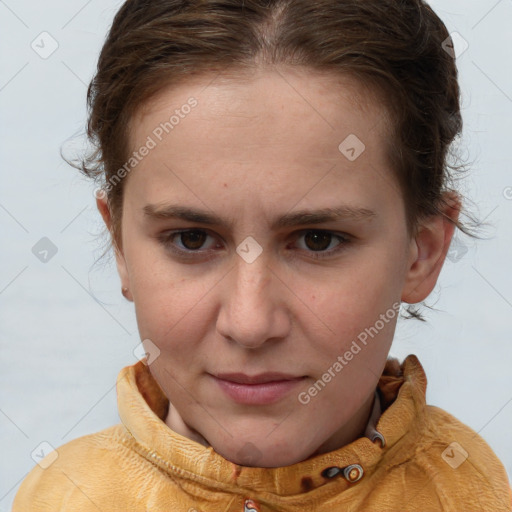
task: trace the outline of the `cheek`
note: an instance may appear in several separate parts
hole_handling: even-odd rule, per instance
[[[400,299],[400,273],[391,265],[381,259],[377,266],[372,262],[365,266],[363,262],[356,263],[351,269],[341,270],[335,274],[323,292],[317,291],[315,299],[312,303],[314,310],[335,332],[342,334],[357,334],[357,330],[372,324],[393,305],[395,301]]]
[[[368,396],[375,387],[382,372],[393,338],[399,311],[400,302],[384,299],[383,294],[376,298],[361,294],[355,301],[349,299],[344,303],[345,311],[342,306],[337,312],[333,311],[331,325],[335,334],[331,333],[329,338],[323,338],[321,347],[315,347],[314,351],[317,362],[314,367],[315,378],[327,383],[325,387],[318,395],[319,399],[315,402],[320,411],[322,407],[330,407],[334,404],[344,404],[341,408],[331,410],[332,425],[348,418]],[[317,357],[322,354],[320,361]]]
[[[201,286],[195,286],[186,280],[182,279],[168,286],[154,285],[146,281],[138,288],[137,295],[134,299],[136,314],[140,335],[152,339],[162,348],[174,346],[184,342],[192,345],[202,329],[207,317],[204,300],[205,293]]]
[[[182,343],[187,343],[192,345],[203,325],[201,319],[207,320],[205,309],[208,299],[208,291],[215,283],[204,276],[192,275],[190,268],[185,271],[183,267],[173,262],[153,248],[146,251],[142,250],[132,251],[127,259],[129,265],[130,283],[133,296],[138,327],[142,339],[148,338],[155,342],[162,350],[170,349]]]
[[[382,257],[378,258],[370,257],[366,261],[360,260],[347,269],[339,270],[322,290],[316,289],[314,293],[315,299],[310,301],[311,311],[316,314],[310,316],[312,322],[308,328],[310,332],[309,339],[315,340],[317,353],[324,353],[323,361],[328,367],[336,361],[337,356],[346,354],[350,360],[348,365],[353,379],[358,380],[357,372],[361,373],[365,367],[379,373],[381,363],[387,356],[393,337],[400,304],[400,274],[397,270],[397,259]],[[313,297],[313,292],[304,296]],[[319,336],[320,331],[327,334]]]

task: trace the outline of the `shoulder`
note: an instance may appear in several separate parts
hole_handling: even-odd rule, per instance
[[[141,459],[137,453],[130,449],[129,435],[120,423],[96,433],[77,438],[59,447],[55,451],[48,454],[27,475],[20,486],[14,499],[12,512],[25,511],[50,511],[54,512],[69,509],[85,511],[109,510],[108,502],[111,501],[111,508],[122,506],[122,496],[112,494],[112,489],[126,487],[127,473],[135,458]]]
[[[510,512],[512,508],[512,492],[505,468],[492,449],[478,433],[447,412],[436,406],[426,405],[424,423],[418,431],[417,444],[408,448],[414,452],[414,456],[396,466],[396,470],[407,472],[407,476],[422,482],[415,491],[419,497],[434,496],[442,510],[457,511],[464,505],[466,510],[502,512]]]
[[[508,484],[508,478],[503,465],[487,442],[474,430],[446,411],[436,406],[426,405],[428,419],[428,425],[427,446],[442,448],[441,459],[449,469],[462,469],[461,473],[465,472],[467,477],[471,475],[492,481],[502,481]],[[427,450],[433,455],[437,451]]]

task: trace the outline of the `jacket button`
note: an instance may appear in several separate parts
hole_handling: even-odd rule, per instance
[[[348,466],[343,469],[344,476],[346,480],[352,483],[356,482],[362,478],[364,473],[363,468],[358,464],[353,464]]]
[[[257,504],[254,500],[248,499],[250,500],[245,500],[244,505],[244,512],[260,512],[260,509]]]

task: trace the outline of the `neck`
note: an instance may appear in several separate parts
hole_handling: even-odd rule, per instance
[[[210,446],[204,437],[195,430],[191,429],[183,420],[177,410],[173,407],[172,403],[169,403],[169,408],[167,416],[165,422],[167,426],[177,433],[192,440],[197,442],[202,445],[208,447]]]
[[[354,416],[319,447],[310,457],[336,450],[344,446],[349,444],[359,438],[364,436],[365,431],[372,412],[375,396],[375,392],[374,389],[365,401],[362,406]]]

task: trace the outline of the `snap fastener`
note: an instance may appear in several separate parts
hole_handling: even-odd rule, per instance
[[[374,435],[373,433],[372,442],[376,443],[374,442],[377,440],[379,440],[381,444],[381,448],[384,448],[386,443],[385,444],[385,440],[383,436],[380,432],[376,431],[375,431]]]
[[[245,500],[244,505],[244,512],[260,512],[260,509],[257,504],[254,500],[248,499],[250,500]]]
[[[358,464],[353,464],[348,466],[343,469],[344,476],[349,483],[354,483],[360,480],[363,476],[364,472],[362,467]]]
[[[333,478],[342,472],[342,469],[339,467],[329,467],[325,469],[324,469],[321,474],[324,478]]]

